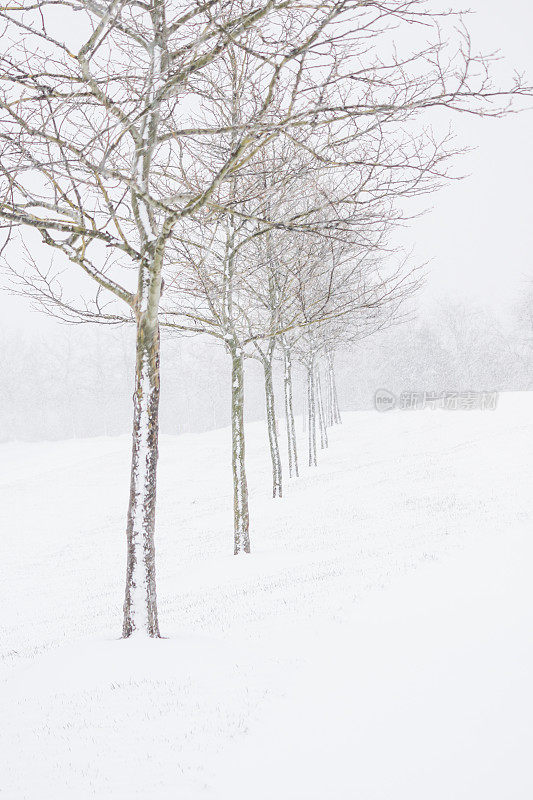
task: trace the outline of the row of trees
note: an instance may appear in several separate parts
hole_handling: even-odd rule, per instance
[[[336,341],[362,337],[391,321],[419,281],[416,272],[391,251],[391,230],[406,216],[405,199],[436,189],[446,176],[448,160],[457,152],[448,134],[438,139],[421,120],[432,108],[500,115],[514,98],[531,93],[519,77],[502,89],[491,80],[491,59],[473,54],[460,16],[432,11],[423,0],[328,0],[303,4],[298,0],[16,0],[0,10],[4,49],[0,79],[0,214],[6,235],[3,253],[17,287],[54,314],[76,320],[134,324],[136,332],[133,437],[130,496],[127,519],[127,572],[123,635],[158,636],[154,540],[160,392],[160,328],[180,334],[204,333],[219,340],[230,356],[235,504],[235,553],[250,552],[245,466],[243,360],[258,358],[264,368],[268,426],[273,462],[273,494],[282,493],[281,470],[273,407],[272,362],[277,355],[284,357],[286,405],[291,412],[291,361],[297,357],[307,369],[309,400],[309,461],[315,463],[317,420],[323,441],[326,434],[316,366],[322,355],[328,364],[329,390],[333,399],[332,360]],[[32,232],[60,258],[57,266],[43,266],[43,249],[35,245]],[[71,282],[72,269],[89,279],[77,293]],[[17,244],[23,238],[28,260],[21,267]],[[295,437],[291,437],[291,463],[296,470]]]
[[[410,320],[355,343],[341,343],[334,355],[335,385],[343,412],[372,408],[376,387],[388,388],[397,395],[405,391],[467,391],[473,389],[508,391],[530,391],[533,372],[533,329],[531,325],[532,296],[518,310],[510,306],[505,313],[449,300],[418,311]],[[4,319],[0,334],[0,442],[47,440],[123,435],[129,431],[132,385],[131,354],[135,339],[132,325],[113,329],[97,326],[49,324],[33,329],[32,318],[25,315],[16,329]],[[230,417],[227,355],[216,338],[208,337],[191,339],[162,334],[162,380],[161,431],[167,434],[205,431],[230,425]],[[306,370],[291,354],[293,415],[297,415],[295,430],[299,441],[298,466],[300,473],[307,463],[307,425],[299,417],[307,412]],[[245,412],[247,421],[263,420],[265,413],[264,371],[258,359],[247,359],[245,374]],[[279,433],[284,477],[295,474],[294,463],[289,470],[288,437],[285,422],[284,366],[280,344],[274,366],[277,419],[284,419]],[[322,354],[320,379],[327,424],[331,425],[327,353]]]

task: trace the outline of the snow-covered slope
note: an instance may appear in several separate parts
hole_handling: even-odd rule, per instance
[[[252,556],[233,558],[229,431],[161,439],[157,545],[160,624],[166,639],[149,643],[119,641],[125,562],[124,521],[128,490],[129,438],[0,446],[0,644],[2,651],[0,695],[0,798],[64,798],[223,799],[338,800],[529,800],[533,795],[533,780],[528,761],[532,749],[532,560],[533,396],[506,395],[495,412],[429,411],[351,414],[333,432],[318,469],[302,468],[302,478],[286,482],[285,498],[271,500],[266,433],[260,423],[248,426],[247,462],[251,492]]]

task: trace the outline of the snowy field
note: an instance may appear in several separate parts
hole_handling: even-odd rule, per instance
[[[285,498],[271,500],[268,450],[263,423],[248,426],[247,464],[250,484],[252,556],[233,558],[229,430],[161,439],[157,544],[160,625],[165,639],[146,643],[119,640],[125,571],[125,517],[129,484],[129,438],[0,445],[0,645],[2,650],[0,712],[0,797],[10,800],[110,799],[185,800],[532,800],[533,548],[533,395],[504,395],[497,411],[364,412],[345,415],[344,424],[330,432],[330,446],[317,469],[302,468],[302,478],[286,482]]]

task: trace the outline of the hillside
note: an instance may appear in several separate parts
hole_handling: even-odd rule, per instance
[[[252,555],[233,558],[229,430],[161,438],[157,543],[160,625],[165,640],[145,642],[119,640],[124,577],[124,524],[129,481],[129,437],[103,438],[47,443],[13,443],[0,445],[1,583],[0,796],[10,800],[141,798],[317,800],[321,798],[379,800],[530,800],[533,782],[528,762],[533,745],[531,675],[533,664],[531,567],[533,396],[504,395],[496,411],[361,412],[345,415],[344,423],[330,432],[330,445],[317,469],[302,468],[302,477],[286,481],[284,499],[271,499],[266,432],[261,422],[248,425],[247,462],[250,487]],[[301,458],[304,462],[304,436],[299,421]]]

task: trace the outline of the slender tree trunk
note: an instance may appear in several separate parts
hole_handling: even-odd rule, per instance
[[[273,485],[273,497],[282,496],[282,468],[279,447],[279,442],[276,424],[275,407],[275,400],[273,384],[273,380],[272,361],[268,358],[263,360],[265,383],[266,413],[269,442],[272,463]]]
[[[158,321],[150,322],[146,316],[141,316],[137,325],[132,459],[130,496],[127,525],[127,573],[124,609],[123,637],[137,634],[155,638],[159,636],[156,594],[154,533],[155,524],[156,476],[158,453],[159,372],[160,343]]]
[[[284,347],[284,381],[285,411],[287,435],[289,474],[292,478],[293,470],[296,477],[299,475],[298,468],[297,442],[296,438],[293,405],[292,366],[291,354],[289,347]]]
[[[318,367],[316,373],[316,389],[317,407],[319,422],[321,449],[328,448],[328,441],[322,394],[320,374]]]
[[[328,371],[328,380],[329,390],[331,394],[332,418],[332,424],[341,424],[342,421],[340,413],[336,383],[335,379],[333,355],[329,349],[326,352]]]
[[[333,396],[332,383],[330,377],[329,360],[327,360],[326,367],[326,401],[325,416],[326,426],[332,427],[334,423],[333,404]]]
[[[314,364],[312,361],[308,369],[307,383],[308,393],[308,444],[309,466],[317,466],[316,441],[316,406],[315,385]]]
[[[250,553],[248,494],[245,467],[244,400],[244,358],[241,348],[233,346],[230,350],[232,359],[232,402],[231,409],[232,431],[232,461],[234,496],[234,554]]]

